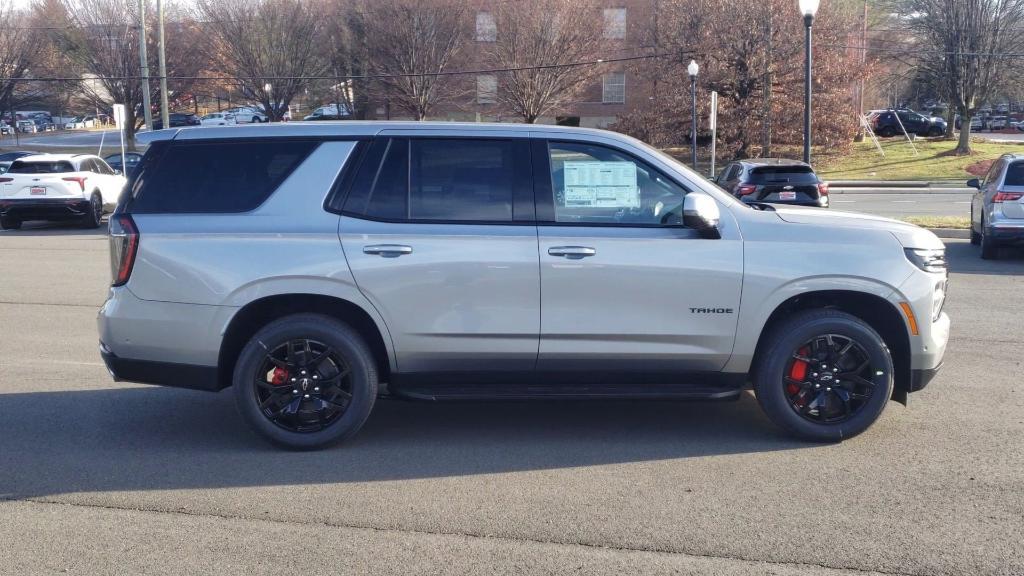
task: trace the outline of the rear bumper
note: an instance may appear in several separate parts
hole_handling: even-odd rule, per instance
[[[746,204],[759,203],[778,205],[804,206],[825,208],[829,207],[829,203],[828,196],[824,196],[817,199],[807,200],[782,201],[780,200],[758,200],[747,197],[740,197],[739,199]]]
[[[117,356],[101,341],[100,346],[100,354],[109,372],[115,381],[125,381],[209,391],[217,391],[222,388],[218,380],[218,372],[216,367],[185,364],[180,364],[121,358]]]
[[[985,232],[1000,243],[1024,243],[1024,219],[1008,219],[1004,218],[993,219]]]
[[[88,199],[78,198],[31,198],[19,199],[0,199],[0,215],[21,220],[64,220],[80,218],[90,211],[90,203]]]

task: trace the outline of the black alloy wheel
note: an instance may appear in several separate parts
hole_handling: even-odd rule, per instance
[[[759,349],[753,371],[753,387],[759,404],[773,422],[797,436],[814,441],[837,442],[856,436],[868,428],[878,419],[891,397],[895,382],[893,357],[886,342],[867,322],[845,311],[829,308],[795,311],[763,337],[764,349]]]
[[[290,432],[302,433],[317,432],[325,429],[342,416],[350,405],[353,397],[350,379],[351,371],[341,354],[324,343],[306,338],[290,340],[266,352],[264,359],[255,373],[252,386],[256,401],[263,416],[276,425]]]
[[[854,338],[838,334],[822,334],[803,342],[794,351],[783,377],[783,384],[790,407],[803,418],[816,423],[830,424],[843,422],[855,416],[871,398],[877,386],[873,379],[885,372],[875,373],[869,354]]]
[[[249,426],[269,441],[287,448],[304,450],[320,448],[354,436],[368,419],[376,399],[378,388],[377,362],[363,336],[349,325],[336,318],[318,314],[298,313],[272,321],[254,334],[242,349],[235,364],[232,380],[236,406]]]

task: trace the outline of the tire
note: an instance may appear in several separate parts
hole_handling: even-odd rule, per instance
[[[944,131],[936,127],[934,127],[929,130],[928,135],[928,136],[933,137],[938,137],[943,135]]]
[[[850,314],[838,310],[820,309],[799,312],[773,329],[767,336],[767,346],[759,356],[754,371],[754,390],[759,403],[766,414],[776,425],[801,438],[823,442],[838,442],[861,433],[877,420],[892,395],[894,367],[890,352],[881,336],[866,322]],[[851,341],[849,352],[831,365],[818,363],[817,352],[805,344],[809,341],[822,352],[831,344],[834,353]],[[786,377],[797,376],[797,355],[815,358],[813,363],[804,363],[804,380],[799,387]],[[814,370],[827,365],[820,378]],[[844,413],[829,419],[841,407],[845,407]],[[802,400],[802,409],[796,406]],[[825,409],[821,409],[823,398]]]
[[[887,126],[878,131],[878,135],[882,137],[892,137],[896,135],[896,131],[892,126]]]
[[[14,218],[6,217],[0,217],[0,229],[9,230],[16,230],[21,229],[22,225],[22,221]]]
[[[317,449],[352,437],[359,431],[369,416],[377,396],[378,378],[374,357],[363,338],[353,328],[331,317],[315,314],[295,314],[272,322],[257,332],[241,351],[233,375],[233,387],[237,409],[251,428],[272,443],[285,448],[299,450]],[[310,356],[326,354],[328,349],[331,354],[317,364],[304,365],[310,372],[295,373]],[[295,345],[299,362],[284,366],[282,361],[292,357],[291,343],[304,341],[307,348],[304,353],[301,345]],[[338,382],[330,389],[321,393],[317,383]],[[345,374],[341,377],[332,377],[332,373]],[[270,404],[270,408],[262,408],[261,404]]]
[[[999,244],[990,236],[992,235],[986,233],[986,229],[984,220],[981,221],[981,230],[979,242],[981,249],[981,258],[987,260],[996,260],[999,256]]]
[[[100,195],[95,191],[90,198],[90,208],[87,214],[82,217],[81,224],[83,228],[95,229],[101,227],[103,205]]]

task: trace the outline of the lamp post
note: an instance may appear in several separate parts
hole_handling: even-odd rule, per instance
[[[804,20],[805,30],[805,76],[804,133],[803,162],[810,164],[811,140],[812,92],[812,55],[811,32],[813,20],[818,9],[820,0],[798,0],[798,5]]]
[[[273,121],[276,117],[276,107],[272,95],[272,90],[273,88],[271,83],[265,83],[264,88],[264,92],[266,93],[268,102],[268,108],[267,112],[270,117],[270,120]]]
[[[697,168],[697,115],[696,92],[696,83],[699,70],[699,65],[692,59],[687,67],[687,71],[690,77],[691,83],[691,120],[692,124],[691,133],[691,166],[695,171]]]

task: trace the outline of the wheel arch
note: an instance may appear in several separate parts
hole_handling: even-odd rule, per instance
[[[231,385],[233,372],[239,355],[245,344],[254,333],[267,324],[282,317],[302,313],[323,314],[337,319],[353,327],[366,341],[374,357],[381,380],[386,382],[391,372],[393,357],[386,330],[380,326],[368,312],[358,305],[348,300],[321,294],[291,293],[267,296],[253,301],[243,306],[233,315],[224,332],[218,356],[218,380],[222,388]]]
[[[775,308],[761,330],[755,349],[751,370],[756,369],[760,356],[769,345],[766,336],[777,325],[794,312],[817,309],[834,309],[844,311],[868,323],[883,339],[890,350],[895,372],[894,376],[893,399],[905,404],[907,395],[911,388],[912,375],[911,366],[910,337],[906,323],[900,310],[891,302],[877,294],[848,290],[817,290],[803,293],[790,297]]]

